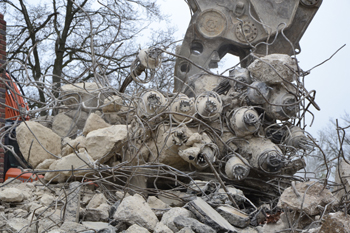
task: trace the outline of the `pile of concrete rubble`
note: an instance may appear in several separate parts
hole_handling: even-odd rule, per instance
[[[350,224],[340,205],[345,194],[340,192],[335,197],[325,184],[294,175],[305,166],[304,155],[313,150],[313,141],[305,135],[300,123],[307,109],[303,104],[306,99],[314,103],[309,94],[299,81],[296,61],[287,55],[273,54],[255,60],[247,69],[235,67],[228,77],[210,74],[197,74],[190,78],[182,93],[165,93],[158,90],[140,89],[133,95],[120,93],[111,88],[104,88],[96,83],[67,84],[61,87],[59,113],[54,116],[44,116],[12,126],[8,131],[14,130],[20,151],[29,166],[22,172],[31,172],[35,175],[45,175],[42,179],[31,183],[10,179],[1,186],[0,197],[1,232],[152,232],[156,233],[183,232],[349,232]],[[349,187],[347,179],[342,177],[338,190]],[[345,162],[340,173],[350,170]]]
[[[152,196],[142,196],[138,194],[131,195],[120,190],[109,194],[114,196],[114,202],[107,198],[94,184],[84,185],[80,182],[73,182],[69,184],[58,184],[47,187],[38,181],[31,183],[23,183],[17,180],[9,179],[6,186],[0,190],[0,197],[2,204],[0,208],[2,232],[83,232],[88,233],[101,232],[152,232],[156,233],[187,232],[205,233],[212,232],[244,232],[248,233],[291,232],[296,229],[305,229],[301,232],[348,232],[350,225],[348,218],[343,212],[329,213],[337,204],[337,200],[331,193],[320,184],[316,182],[297,183],[294,188],[289,188],[284,191],[277,205],[279,211],[274,214],[269,214],[269,205],[264,205],[253,211],[240,211],[232,206],[224,191],[220,189],[213,197],[207,196],[192,198],[187,203],[169,198]],[[246,201],[243,192],[233,187],[227,187],[229,193],[240,206]],[[187,192],[182,192],[182,197],[189,196]]]

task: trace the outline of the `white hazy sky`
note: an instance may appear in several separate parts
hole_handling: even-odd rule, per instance
[[[327,125],[331,117],[332,119],[341,118],[345,111],[350,113],[350,77],[349,72],[350,64],[348,56],[350,53],[350,0],[324,0],[317,13],[300,42],[301,52],[298,56],[301,68],[305,71],[329,58],[333,53],[343,45],[348,44],[329,61],[323,65],[311,71],[311,74],[306,77],[306,89],[309,91],[316,90],[316,101],[321,108],[321,112],[311,107],[310,110],[315,114],[315,119],[311,128],[307,126],[306,130],[314,136],[317,136],[317,132]],[[180,40],[185,35],[190,19],[190,14],[187,5],[184,0],[163,0],[159,2],[163,11],[171,16],[171,23],[177,27],[178,31],[176,35]],[[229,58],[224,62],[230,65],[234,65],[237,61],[233,60],[231,64]],[[311,120],[309,116],[306,123],[310,126]]]

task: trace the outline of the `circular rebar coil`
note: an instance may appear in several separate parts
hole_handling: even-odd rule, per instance
[[[166,103],[167,102],[165,97],[158,91],[154,90],[147,90],[141,94],[137,110],[138,110],[138,114],[142,116],[150,116],[155,114],[163,109]]]
[[[238,136],[244,137],[245,136],[250,135],[258,131],[258,130],[260,126],[260,119],[258,114],[253,108],[249,107],[243,107],[238,109],[237,109],[233,112],[231,117],[230,120],[230,125],[232,129],[236,134]]]
[[[216,92],[208,91],[203,93],[198,96],[195,102],[195,109],[198,114],[199,115],[204,119],[212,121],[213,120],[215,120],[220,117],[223,108],[222,106],[222,102],[220,97]]]
[[[247,160],[243,161],[239,158],[236,156],[232,156],[227,162],[225,166],[225,172],[227,176],[228,177],[233,180],[237,180],[239,181],[244,179],[248,176],[250,171],[250,167],[245,164],[248,164]]]
[[[247,90],[247,97],[252,104],[256,104],[258,105],[266,103],[266,100],[268,100],[270,96],[270,88],[266,83],[257,81],[255,82],[253,82]]]
[[[172,102],[170,109],[171,112],[176,112],[192,116],[194,116],[196,112],[194,104],[194,99],[192,98],[187,97],[187,95],[183,94],[179,94]],[[185,116],[176,114],[172,114],[171,116],[173,120],[177,123],[185,123],[185,124],[189,123],[194,119]]]
[[[260,155],[258,160],[259,168],[263,171],[267,173],[279,173],[282,168],[284,164],[284,157],[276,150],[270,150],[264,152]]]
[[[230,80],[229,82],[230,86],[234,88],[234,90],[240,92],[244,89],[250,84],[252,83],[248,69],[244,68],[237,67],[229,72],[229,76],[234,78],[235,80],[234,80]],[[238,81],[243,82],[241,83],[235,81],[236,79]],[[242,84],[243,83],[246,83],[246,85]]]

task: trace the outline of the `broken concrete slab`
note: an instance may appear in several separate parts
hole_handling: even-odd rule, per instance
[[[195,233],[193,230],[187,227],[186,227],[184,228],[183,228],[179,231],[176,233]]]
[[[103,193],[97,193],[99,194],[95,194],[89,202],[87,206],[85,207],[88,209],[97,208],[102,204],[107,204],[107,200]]]
[[[33,224],[30,226],[29,227],[30,222],[29,220],[22,218],[11,218],[10,220],[9,218],[6,224],[6,228],[10,231],[8,232],[19,232],[24,229],[26,228],[28,230],[25,232],[30,233],[37,233],[35,224]]]
[[[52,195],[45,193],[44,193],[40,199],[39,203],[40,202],[43,206],[49,206],[55,199],[56,198]]]
[[[108,124],[115,125],[126,124],[125,118],[124,120],[122,117],[120,117],[119,113],[111,112],[106,112],[105,114],[104,112],[103,118]]]
[[[46,115],[48,116],[40,116],[34,119],[30,119],[30,121],[34,121],[38,123],[39,123],[45,127],[50,129],[52,128],[52,124],[53,122],[54,116],[50,116]]]
[[[138,224],[144,227],[149,230],[153,230],[158,222],[158,219],[142,196],[136,194],[133,196],[129,196],[124,198],[118,207],[117,210],[114,214],[113,218],[118,221],[128,222],[130,224]]]
[[[174,221],[175,226],[179,229],[182,229],[186,227],[191,229],[192,230],[197,233],[213,233],[217,232],[212,228],[204,224],[193,218],[185,217],[180,215],[175,218]]]
[[[313,216],[321,213],[322,209],[318,207],[323,207],[328,204],[336,204],[338,200],[332,195],[331,191],[325,188],[321,183],[315,182],[310,181],[308,182],[298,182],[295,186],[295,190],[291,187],[285,189],[281,196],[277,206],[280,208],[287,208],[298,211],[305,211],[309,215]]]
[[[45,170],[49,169],[50,165],[55,161],[57,160],[55,159],[45,159],[44,161],[37,165],[36,170]]]
[[[197,218],[199,220],[207,225],[211,227],[215,230],[220,231],[224,230],[233,232],[237,232],[235,228],[214,209],[200,197],[197,197],[196,199],[189,202],[186,206]]]
[[[233,207],[228,205],[224,205],[217,208],[218,213],[223,217],[231,224],[234,226],[238,227],[243,228],[247,227],[250,223],[250,220],[249,215],[248,215]]]
[[[64,137],[70,137],[76,135],[77,133],[78,128],[77,128],[75,123],[72,118],[71,118],[64,113],[60,113],[55,116],[54,117],[52,125],[52,130],[57,134],[63,138]]]
[[[82,103],[82,109],[86,111],[97,108],[97,107],[101,106],[104,100],[104,95],[101,95],[99,91],[98,92],[99,86],[95,83],[93,82],[89,83],[85,82],[87,83],[79,83],[63,85],[61,88],[61,95],[63,99],[63,103],[67,106],[78,107],[78,105]]]
[[[117,228],[114,227],[105,222],[94,222],[84,221],[83,220],[82,225],[89,229],[91,229],[99,232],[101,230],[105,229],[109,229],[111,233],[112,232],[117,232]]]
[[[86,136],[87,149],[94,160],[100,160],[100,163],[104,163],[106,161],[110,159],[114,152],[118,150],[126,140],[128,134],[126,125],[114,125],[112,126],[92,131]]]
[[[153,232],[154,233],[173,233],[173,231],[171,229],[161,222],[158,222]]]
[[[80,224],[76,222],[72,222],[66,221],[61,225],[60,230],[62,230],[64,232],[69,233],[73,233],[82,232],[86,230],[87,230],[87,228],[81,224]]]
[[[149,196],[147,200],[147,202],[158,218],[161,218],[165,212],[169,210],[171,207],[167,204],[162,201],[156,197],[154,196]]]
[[[61,219],[61,215],[60,210],[55,209],[57,210],[53,211],[50,211],[52,210],[47,211],[43,214],[43,218],[39,219],[38,228],[38,232],[46,232],[44,231],[59,229],[59,226],[55,223],[63,221]]]
[[[116,95],[112,95],[112,96],[107,97],[104,101],[103,105],[102,110],[104,113],[109,112],[118,112],[121,108],[123,104],[123,101],[121,97]]]
[[[16,216],[16,218],[26,218],[29,214],[29,212],[23,209],[17,209],[13,211],[14,216]]]
[[[164,215],[162,217],[161,222],[165,225],[169,227],[172,231],[176,232],[180,230],[181,229],[177,228],[174,222],[175,218],[178,216],[182,216],[187,218],[189,217],[193,217],[193,214],[188,210],[184,208],[179,207],[175,207],[164,213]]]
[[[89,133],[95,130],[96,130],[109,127],[111,125],[105,122],[99,115],[95,113],[91,113],[86,121],[85,125],[83,129],[83,135],[85,135],[85,136]]]
[[[79,220],[80,200],[80,195],[81,183],[76,181],[69,184],[68,196],[67,198],[66,209],[64,218],[66,222],[73,222],[77,223]]]
[[[243,203],[245,200],[246,199],[244,194],[242,190],[236,188],[231,186],[226,186],[226,188],[228,192],[228,194],[229,194],[234,198],[237,203]],[[222,188],[221,187],[218,191],[218,193],[225,194],[227,197],[226,191]]]
[[[82,148],[86,148],[86,138],[83,136],[78,136],[77,138],[73,139],[68,138],[68,137],[63,139],[62,144],[62,156],[65,156],[74,152],[75,149],[77,151]]]
[[[50,165],[49,169],[52,170],[59,170],[59,172],[49,172],[45,174],[44,178],[46,181],[50,181],[53,177],[55,181],[63,182],[64,181],[71,176],[72,176],[72,169],[84,169],[82,170],[76,170],[74,171],[74,175],[81,176],[89,172],[88,167],[93,163],[93,159],[92,158],[85,150],[86,149],[81,149],[77,154],[73,153],[66,156],[61,159],[55,161]]]
[[[89,113],[86,112],[81,110],[82,109],[69,109],[71,110],[66,110],[64,113],[71,118],[74,122],[76,126],[79,130],[82,130],[84,128],[87,118],[88,120]]]
[[[154,196],[149,196],[147,200],[147,202],[152,209],[169,209],[170,207],[170,206],[161,200]]]
[[[46,159],[52,159],[56,157],[54,156],[60,157],[61,151],[61,137],[55,133],[50,129],[45,127],[38,123],[33,121],[28,121],[26,122],[22,122],[16,129],[16,138],[21,152],[24,158],[35,168],[38,164],[42,162]]]
[[[0,200],[4,202],[11,202],[9,203],[15,202],[19,202],[23,201],[24,197],[22,191],[16,188],[5,188],[4,190],[0,191]]]
[[[87,208],[84,213],[85,220],[88,221],[93,221],[97,222],[102,221],[108,221],[109,215],[110,206],[106,203],[104,203],[95,208]]]
[[[149,231],[147,229],[136,224],[134,224],[128,228],[124,233],[149,233]]]
[[[285,229],[289,228],[288,220],[285,214],[283,212],[280,216],[280,219],[275,223],[264,224],[263,226],[259,226],[258,229],[261,229],[261,232],[268,233],[275,233],[277,231],[283,231]]]
[[[253,77],[258,80],[264,82],[268,84],[276,84],[281,83],[286,81],[291,82],[295,81],[296,76],[293,70],[296,71],[298,68],[295,60],[288,55],[284,54],[271,54],[256,60],[251,64],[247,68],[250,72]]]
[[[320,230],[319,229],[319,233],[340,233],[338,232],[345,233],[350,233],[350,216],[346,214],[343,213],[345,212],[337,212],[335,213],[331,213],[329,214],[325,217]]]

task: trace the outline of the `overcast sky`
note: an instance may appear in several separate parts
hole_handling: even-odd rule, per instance
[[[307,131],[316,136],[318,131],[328,124],[330,118],[336,119],[341,117],[346,110],[350,115],[350,74],[349,76],[350,61],[349,57],[350,51],[350,0],[324,0],[317,13],[300,42],[301,52],[298,56],[301,68],[305,71],[329,58],[332,54],[344,44],[348,44],[329,61],[323,65],[311,71],[311,74],[306,77],[306,87],[308,91],[316,90],[316,101],[321,108],[321,112],[311,107],[310,110],[315,114],[315,120],[311,128],[307,127]],[[187,4],[182,0],[162,0],[161,2],[163,11],[171,16],[172,23],[177,26],[178,31],[176,35],[180,39],[184,36],[190,20],[190,15]],[[310,116],[307,121],[308,126],[311,122]],[[232,64],[236,64],[236,60],[233,60]],[[226,64],[231,62],[226,59]]]

